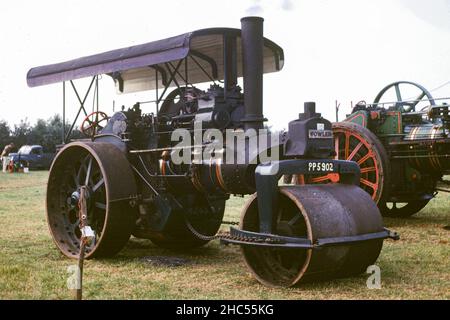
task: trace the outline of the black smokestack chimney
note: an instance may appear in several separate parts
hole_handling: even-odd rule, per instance
[[[244,98],[245,108],[243,121],[245,126],[245,130],[250,128],[257,129],[261,129],[265,120],[263,116],[263,45],[263,23],[264,19],[260,17],[245,17],[241,19],[241,30],[242,52],[244,87]]]

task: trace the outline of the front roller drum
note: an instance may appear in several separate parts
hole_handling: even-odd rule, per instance
[[[353,185],[335,184],[337,185],[304,185],[279,187],[279,193],[278,210],[274,219],[272,233],[278,235],[305,238],[316,244],[317,239],[360,235],[379,232],[383,232],[382,218],[376,205],[368,194],[358,187]],[[300,282],[322,280],[358,274],[364,272],[366,268],[377,260],[382,247],[383,239],[374,239],[356,243],[309,249],[297,248],[282,248],[245,245],[241,246],[245,261],[247,265],[258,281],[269,286],[292,286]],[[259,233],[259,222],[257,197],[253,196],[247,203],[241,217],[240,229]]]
[[[54,161],[50,170],[47,191],[47,221],[51,234],[56,245],[63,254],[71,258],[77,258],[79,254],[81,233],[79,216],[80,190],[83,186],[87,189],[86,193],[87,213],[87,224],[93,229],[95,237],[91,244],[85,247],[85,258],[106,257],[114,255],[124,247],[128,240],[134,227],[137,215],[136,209],[132,205],[137,193],[133,174],[126,156],[112,144],[99,142],[74,142],[65,146],[58,154]]]

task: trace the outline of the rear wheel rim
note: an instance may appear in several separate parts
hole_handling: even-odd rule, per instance
[[[87,187],[87,223],[94,231],[95,237],[90,244],[86,246],[86,255],[95,250],[103,233],[105,225],[107,213],[107,196],[104,175],[96,159],[86,150],[79,153],[77,159],[71,159],[71,162],[64,162],[62,172],[63,176],[61,181],[60,194],[57,201],[61,211],[61,219],[57,219],[59,222],[50,221],[50,227],[53,235],[63,253],[69,256],[73,256],[79,254],[81,234],[78,202],[80,193],[80,189],[83,185]]]
[[[77,219],[77,205],[79,201],[77,193],[80,187],[86,186],[87,192],[86,200],[88,225],[92,228],[96,236],[93,243],[86,250],[85,258],[108,257],[115,255],[125,246],[135,225],[138,215],[137,208],[135,202],[137,190],[132,170],[124,153],[110,143],[77,141],[69,144],[59,151],[52,164],[49,175],[46,200],[48,225],[55,244],[62,253],[71,258],[76,258],[80,252],[78,244],[80,235]],[[73,204],[70,199],[73,195],[74,196]]]

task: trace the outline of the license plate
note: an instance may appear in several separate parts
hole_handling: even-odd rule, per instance
[[[335,168],[334,163],[326,162],[322,162],[319,161],[315,162],[309,162],[308,165],[308,171],[311,172],[324,172],[326,173],[335,171]]]

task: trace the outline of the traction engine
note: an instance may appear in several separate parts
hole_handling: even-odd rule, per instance
[[[398,81],[387,86],[380,91],[372,104],[367,104],[363,101],[359,102],[343,122],[334,123],[333,126],[336,154],[335,158],[356,161],[361,169],[360,187],[364,189],[378,205],[382,214],[389,217],[408,217],[420,211],[440,191],[449,192],[449,182],[442,177],[450,172],[450,123],[449,106],[446,102],[438,104],[429,91],[419,84],[407,81]],[[418,91],[416,99],[402,100],[401,88]],[[310,183],[330,183],[335,178],[332,174],[310,179]],[[394,92],[397,100],[392,102],[384,102],[389,92]]]

